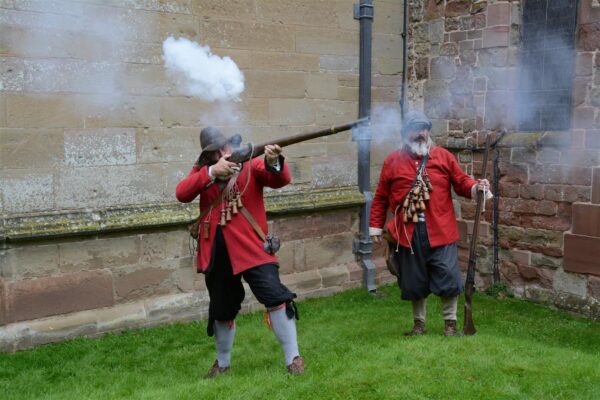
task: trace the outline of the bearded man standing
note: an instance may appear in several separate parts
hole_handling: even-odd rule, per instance
[[[298,351],[295,320],[297,312],[293,299],[297,296],[280,282],[278,261],[271,241],[264,241],[267,224],[263,195],[263,187],[280,188],[291,182],[291,175],[283,156],[281,147],[277,145],[266,145],[264,159],[254,158],[242,165],[227,161],[232,152],[232,143],[242,141],[238,135],[228,139],[215,127],[207,127],[200,132],[201,156],[210,162],[204,166],[194,165],[188,176],[176,186],[176,196],[179,201],[187,203],[200,196],[200,208],[197,263],[198,272],[204,273],[210,299],[207,331],[209,336],[215,336],[217,358],[206,377],[212,378],[229,371],[231,354],[236,328],[234,321],[245,295],[242,278],[247,282],[257,300],[265,306],[268,320],[283,349],[288,372],[292,374],[304,373],[304,362]]]
[[[485,179],[476,181],[463,172],[454,156],[445,149],[433,145],[430,137],[432,122],[420,111],[411,111],[406,114],[401,132],[403,146],[388,155],[384,162],[370,212],[370,233],[374,243],[380,243],[388,208],[394,216],[385,226],[396,242],[393,256],[398,269],[397,278],[402,300],[411,300],[414,326],[405,336],[424,335],[426,318],[426,300],[430,292],[441,297],[445,324],[444,333],[447,337],[456,335],[457,305],[459,295],[464,289],[458,262],[457,242],[459,237],[452,199],[451,188],[461,197],[474,198],[477,190],[485,190],[487,199],[493,197],[489,191],[489,182]]]

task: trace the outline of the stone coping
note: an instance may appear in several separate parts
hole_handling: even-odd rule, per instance
[[[499,143],[497,147],[502,148],[524,147],[532,149],[537,149],[543,147],[558,147],[560,148],[571,145],[573,139],[571,131],[556,131],[534,132],[517,132],[511,131],[506,134]],[[479,143],[479,146],[474,146],[471,141],[462,139],[449,141],[444,147],[449,150],[467,150],[478,151],[483,150],[483,143]],[[439,136],[442,138],[445,136]]]
[[[173,202],[167,203],[114,207],[102,209],[60,210],[62,211],[4,215],[0,220],[0,243],[31,239],[60,237],[157,227],[181,225],[191,222],[198,215],[197,202],[186,204]],[[356,186],[345,187],[313,189],[302,191],[270,191],[265,193],[265,206],[268,214],[275,215],[305,212],[311,210],[323,210],[364,205],[365,199]]]

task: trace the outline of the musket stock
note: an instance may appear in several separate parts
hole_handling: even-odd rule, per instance
[[[278,145],[282,147],[321,137],[330,135],[349,130],[361,124],[369,122],[369,118],[365,117],[342,125],[334,126],[330,128],[320,130],[311,132],[302,133],[257,144],[249,143],[234,149],[228,160],[237,163],[241,163],[262,155],[266,145]],[[200,167],[208,165],[208,161],[201,155],[196,163]]]

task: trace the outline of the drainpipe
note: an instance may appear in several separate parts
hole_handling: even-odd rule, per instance
[[[401,116],[401,120],[404,121],[405,110],[406,106],[406,75],[408,59],[407,46],[408,48],[408,0],[404,0],[403,7],[403,30],[401,35],[403,42],[403,59],[402,70],[401,93],[400,102]]]
[[[365,196],[365,202],[360,211],[360,227],[359,238],[353,241],[353,252],[363,269],[363,278],[365,286],[369,292],[376,293],[375,274],[375,265],[371,259],[372,249],[372,243],[369,233],[369,214],[373,196],[370,190],[370,143],[372,135],[369,123],[357,126],[353,131],[353,139],[358,145],[358,184],[360,192]],[[371,54],[372,28],[374,9],[372,0],[360,0],[359,4],[354,4],[354,19],[359,20],[360,26],[359,82],[359,118],[370,117],[371,107]]]

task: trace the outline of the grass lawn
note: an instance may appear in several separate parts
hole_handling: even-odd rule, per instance
[[[331,298],[311,299],[300,303],[299,342],[307,367],[306,375],[291,377],[286,374],[281,350],[273,334],[262,323],[262,313],[240,316],[232,358],[232,373],[213,380],[199,379],[207,372],[215,358],[213,338],[207,338],[205,321],[127,332],[98,339],[80,339],[13,354],[0,354],[0,399],[12,399],[345,399],[600,399],[600,323],[580,318],[515,299],[498,300],[478,294],[474,300],[474,319],[479,332],[475,336],[448,338],[442,336],[443,324],[439,299],[430,297],[428,332],[424,337],[404,337],[400,334],[411,327],[410,303],[400,301],[397,287],[384,287],[389,297],[376,299],[360,289],[342,293]],[[462,312],[458,319],[462,326]]]

